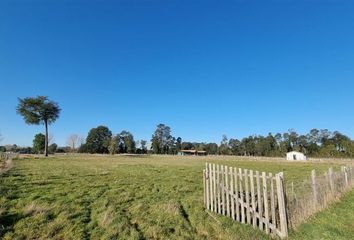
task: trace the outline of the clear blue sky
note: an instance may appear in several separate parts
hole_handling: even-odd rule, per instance
[[[67,136],[75,132],[85,137],[90,128],[103,124],[116,133],[124,129],[132,132],[136,138],[149,140],[157,124],[164,123],[171,127],[174,136],[179,136],[188,141],[211,141],[220,142],[222,133],[232,137],[240,138],[253,134],[284,132],[292,128],[303,134],[312,128],[326,128],[340,131],[354,138],[354,1],[290,1],[221,1],[183,1],[179,0],[161,1],[146,0],[138,1],[63,1],[35,0],[31,1],[1,0],[0,5],[0,131],[4,138],[1,144],[31,145],[34,134],[43,131],[43,126],[28,126],[16,112],[17,97],[44,95],[59,103],[62,109],[61,117],[49,129],[58,145],[65,145]]]

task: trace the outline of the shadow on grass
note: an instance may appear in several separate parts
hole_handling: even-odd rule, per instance
[[[17,222],[24,217],[23,215],[15,213],[6,213],[6,212],[2,214],[4,215],[0,215],[0,239],[4,236],[6,232],[12,231],[14,226],[16,223]]]

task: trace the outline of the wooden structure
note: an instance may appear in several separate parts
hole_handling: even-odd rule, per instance
[[[264,231],[268,234],[279,237],[283,239],[287,238],[288,234],[287,215],[285,203],[285,197],[283,173],[279,173],[274,176],[270,173],[260,172],[256,171],[219,165],[206,163],[206,167],[203,172],[204,186],[204,204],[207,210],[230,217],[234,220],[245,224],[249,224]]]
[[[196,150],[182,150],[178,152],[178,155],[186,156],[190,155],[199,156],[203,156],[207,155],[207,152],[206,151]]]

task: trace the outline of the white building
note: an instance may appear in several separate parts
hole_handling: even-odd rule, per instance
[[[306,156],[303,153],[295,151],[291,151],[293,152],[288,152],[287,155],[287,160],[307,160]]]

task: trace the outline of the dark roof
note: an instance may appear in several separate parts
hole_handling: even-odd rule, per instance
[[[182,150],[179,152],[193,153],[206,153],[206,151],[196,150]]]

